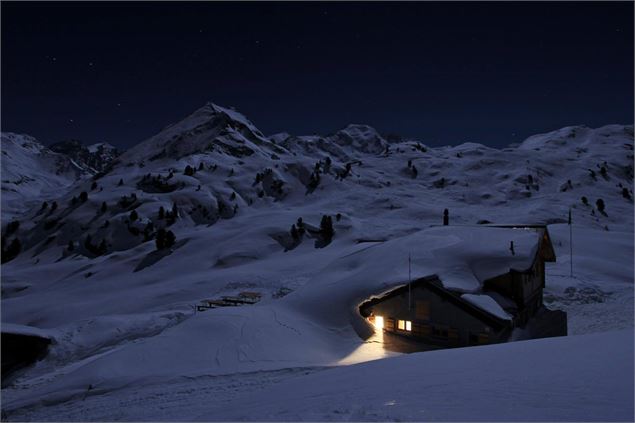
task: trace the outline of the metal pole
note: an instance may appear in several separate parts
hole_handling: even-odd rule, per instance
[[[569,210],[569,216],[570,236],[570,276],[572,279],[573,275],[573,255],[572,250],[573,252],[572,241],[572,218],[571,207]]]
[[[408,264],[409,278],[408,288],[409,286],[408,295],[408,307],[410,311],[411,307],[411,256],[409,252]]]

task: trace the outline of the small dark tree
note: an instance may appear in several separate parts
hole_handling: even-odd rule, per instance
[[[407,165],[407,166],[409,169],[412,165],[412,160],[408,160]]]
[[[581,199],[581,200],[584,205],[588,205],[588,200],[586,196],[582,196]]]
[[[178,217],[178,208],[176,202],[173,202],[172,211],[172,218],[175,219]]]
[[[589,169],[590,175],[594,180],[598,179],[596,177],[595,171],[591,169]]]
[[[598,199],[596,202],[597,209],[602,213],[604,213],[605,209],[605,204],[603,200],[602,199]]]
[[[161,249],[165,248],[165,239],[166,233],[165,229],[161,228],[157,231],[155,243],[156,243],[157,250],[161,250]]]
[[[230,200],[233,201],[236,199],[236,194],[237,193],[233,192],[232,193],[230,196]]]
[[[234,175],[234,171],[233,168],[231,168],[229,174],[230,177]]]
[[[82,203],[87,201],[88,197],[88,196],[87,192],[83,191],[82,191],[79,196],[79,199]]]
[[[67,247],[67,251],[71,252],[74,251],[74,242],[71,240],[69,240]]]
[[[193,176],[194,174],[194,169],[189,165],[187,165],[184,170],[184,174],[187,176]]]
[[[199,162],[198,170],[200,171],[204,170],[204,165],[202,161],[200,164]]]
[[[118,186],[123,186],[124,184],[123,178],[122,180],[121,178],[118,184]]]
[[[446,208],[443,213],[443,225],[445,225],[445,226],[449,225],[449,210]]]
[[[290,230],[290,234],[294,241],[297,241],[299,238],[299,233],[294,223],[292,226]]]
[[[71,205],[76,205],[78,200],[77,201],[77,197],[73,196],[71,200]]]
[[[6,233],[7,236],[12,234],[16,232],[19,228],[20,227],[20,223],[18,220],[14,220],[7,224]]]
[[[85,239],[84,244],[84,246],[87,250],[92,251],[93,248],[91,236],[92,235],[88,234]]]
[[[92,185],[91,186],[91,190],[95,190],[97,187],[98,186],[96,181],[93,181]]]
[[[529,184],[533,184],[533,176],[530,174],[529,174],[527,179]]]
[[[165,215],[165,210],[163,206],[161,206],[158,213],[158,219],[164,219]]]
[[[330,172],[330,168],[332,164],[332,161],[330,157],[328,155],[325,160],[324,169],[323,169],[325,174]]]
[[[607,171],[606,167],[602,166],[600,169],[600,174],[604,177],[606,178],[607,176]]]
[[[129,216],[130,221],[133,222],[137,220],[138,218],[138,212],[137,214],[136,210],[132,210]]]
[[[413,178],[417,178],[418,174],[417,168],[416,168],[413,164],[411,168],[412,170],[412,174]]]
[[[4,241],[3,243],[1,253],[1,262],[4,263],[14,259],[21,251],[21,244],[18,238],[14,238],[13,240],[5,250]]]
[[[42,203],[41,210],[46,210],[48,207],[48,202],[45,201]]]
[[[342,216],[341,213],[337,213],[336,216],[336,221],[340,222],[338,221],[340,221]]]
[[[631,196],[629,192],[628,188],[624,187],[623,189],[622,187],[622,196],[626,199],[630,200],[631,198]]]
[[[314,171],[311,175],[309,180],[308,187],[312,190],[316,189],[319,185],[321,180],[320,173]]]
[[[101,213],[105,213],[107,210],[107,206],[106,202],[102,202],[101,209],[100,208]]]
[[[324,238],[329,241],[332,239],[334,232],[332,221],[331,217],[327,215],[323,215],[320,225],[320,231]]]
[[[104,238],[102,240],[98,247],[97,252],[98,255],[102,255],[106,253],[107,251],[107,244]]]
[[[51,207],[50,211],[51,213],[55,211],[57,209],[58,205],[59,204],[55,201],[53,201]]]
[[[165,248],[171,248],[175,243],[176,239],[175,234],[171,231],[167,231],[165,237]]]

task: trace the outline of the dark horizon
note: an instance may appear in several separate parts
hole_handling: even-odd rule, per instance
[[[238,109],[267,135],[284,131],[297,135],[329,134],[351,123],[369,124],[382,133],[418,139],[431,146],[477,142],[500,148],[533,135],[572,125],[633,124],[633,2],[440,3],[286,3],[169,3],[72,3],[2,2],[2,131],[31,134],[44,144],[77,138],[85,143],[108,142],[120,148],[130,148],[209,102]]]

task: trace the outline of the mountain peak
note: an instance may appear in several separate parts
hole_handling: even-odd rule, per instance
[[[357,150],[369,153],[380,153],[385,150],[388,143],[373,127],[363,124],[349,124],[344,128],[339,130],[332,137],[336,143],[342,146],[350,146]]]

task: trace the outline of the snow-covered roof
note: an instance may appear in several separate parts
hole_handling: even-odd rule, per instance
[[[413,281],[436,275],[445,289],[453,291],[458,294],[469,294],[480,295],[484,281],[507,273],[511,270],[525,271],[531,267],[538,251],[542,237],[541,232],[531,228],[450,225],[431,227],[397,239],[368,246],[360,245],[356,251],[329,264],[304,289],[289,295],[289,304],[329,326],[339,326],[342,321],[352,322],[360,334],[366,331],[358,325],[358,306],[369,299],[403,286],[409,279]],[[347,316],[338,315],[338,310],[348,310]],[[509,250],[512,240],[514,244],[514,254]],[[319,304],[331,304],[327,308]],[[409,275],[408,258],[411,262]]]

